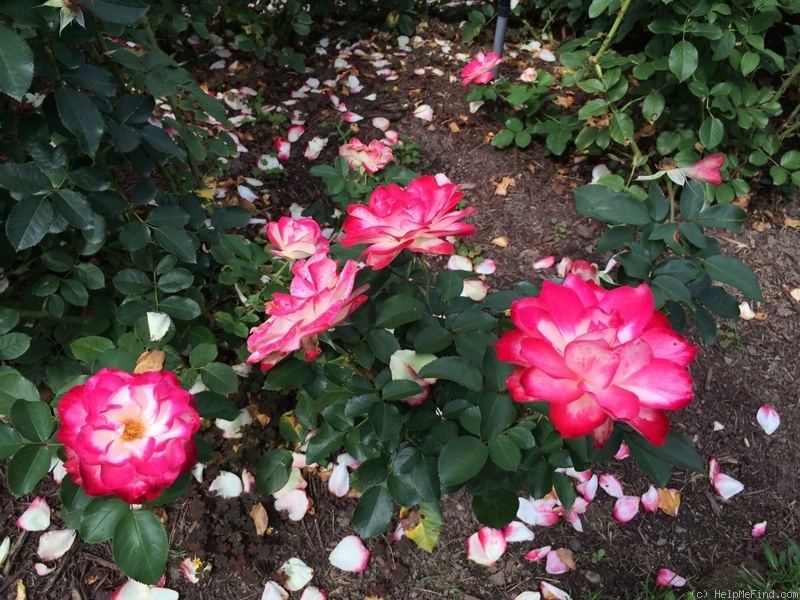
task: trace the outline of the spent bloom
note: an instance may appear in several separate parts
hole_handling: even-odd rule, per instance
[[[88,496],[114,495],[128,503],[140,503],[154,499],[180,475],[189,472],[196,462],[196,448],[191,436],[199,429],[200,423],[193,396],[181,388],[175,375],[168,371],[156,371],[134,374],[115,369],[102,369],[84,384],[73,387],[64,395],[57,408],[61,423],[57,436],[64,445],[67,459],[64,465],[74,482],[84,487]]]
[[[462,84],[465,86],[471,83],[483,84],[492,80],[494,76],[493,69],[502,62],[502,58],[495,52],[489,52],[487,53],[479,52],[475,58],[463,68],[461,72]]]
[[[313,218],[305,218],[295,219],[283,216],[277,221],[272,221],[265,226],[266,234],[269,240],[277,249],[269,251],[274,255],[291,260],[300,260],[308,258],[316,254],[327,254],[329,247],[329,242],[322,234],[319,226]]]
[[[461,210],[454,209],[463,196],[456,185],[448,182],[441,182],[432,176],[421,176],[414,180],[404,189],[395,184],[376,188],[370,197],[369,205],[354,204],[348,207],[348,215],[343,226],[345,235],[340,242],[347,247],[361,244],[370,244],[363,252],[367,265],[377,270],[387,266],[404,248],[414,252],[433,254],[453,254],[454,245],[444,238],[451,236],[473,235],[477,232],[472,225],[457,222],[478,210],[472,207]]]
[[[696,348],[671,329],[665,316],[656,310],[652,293],[648,286],[622,287],[610,291],[570,273],[561,286],[545,280],[539,296],[515,301],[511,307],[511,320],[517,328],[505,333],[496,344],[499,359],[517,365],[506,382],[513,398],[518,402],[543,401],[550,403],[550,418],[563,437],[579,437],[593,433],[596,445],[603,445],[611,433],[615,421],[626,422],[655,445],[664,445],[670,423],[664,411],[684,408],[693,397],[692,380],[686,369],[696,353]]]
[[[247,340],[247,348],[251,355],[246,361],[251,364],[260,363],[263,370],[269,369],[290,354],[303,348],[307,362],[313,360],[321,353],[317,339],[317,335],[340,323],[367,299],[361,294],[368,286],[354,287],[358,265],[353,261],[347,261],[342,270],[338,271],[338,262],[323,255],[316,255],[306,260],[296,261],[291,270],[294,276],[290,286],[290,294],[275,293],[272,300],[266,304],[265,312],[271,317],[262,324],[252,329]]]
[[[417,353],[412,350],[401,349],[394,352],[390,357],[389,367],[393,381],[404,380],[409,380],[414,381],[420,385],[421,389],[419,393],[409,397],[404,398],[402,401],[412,406],[420,405],[428,396],[430,386],[436,383],[437,378],[421,378],[417,377],[417,372],[423,367],[437,358],[436,356],[431,354]]]
[[[373,140],[367,145],[354,137],[346,144],[340,146],[339,153],[347,162],[351,169],[362,169],[369,173],[375,173],[385,168],[387,164],[394,160],[391,148],[383,143],[379,140]]]
[[[637,177],[637,180],[654,180],[659,178],[666,174],[674,183],[683,186],[687,177],[703,182],[715,185],[720,185],[722,181],[720,170],[725,160],[724,154],[712,154],[689,166],[685,167],[678,167],[676,162],[672,158],[667,158],[661,161],[657,165],[658,171],[653,175]]]

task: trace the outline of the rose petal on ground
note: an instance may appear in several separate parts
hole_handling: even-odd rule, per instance
[[[246,409],[242,409],[238,417],[232,421],[219,418],[215,420],[215,425],[223,431],[222,438],[229,439],[237,439],[242,437],[241,428],[252,423],[253,419],[248,410]]]
[[[615,460],[621,460],[629,456],[629,451],[628,447],[625,442],[622,442],[618,451],[614,455]]]
[[[214,493],[223,498],[227,499],[240,496],[243,492],[243,483],[240,477],[233,473],[225,471],[221,471],[211,484],[208,491]]]
[[[203,483],[203,473],[206,466],[202,463],[196,463],[192,469],[191,468],[191,473],[194,478],[199,482],[197,483]]]
[[[388,131],[391,125],[390,121],[383,117],[376,117],[372,119],[372,125],[380,130],[384,132]]]
[[[506,541],[507,542],[515,542],[528,541],[534,539],[534,533],[529,528],[519,521],[513,521],[503,529]]]
[[[541,594],[538,592],[529,591],[525,591],[518,595],[512,600],[541,600]]]
[[[287,138],[290,142],[294,142],[298,140],[304,133],[306,129],[304,125],[300,124],[296,124],[289,127],[287,134]]]
[[[461,295],[463,297],[467,297],[474,301],[478,302],[484,299],[488,293],[489,287],[487,284],[480,280],[474,280],[470,279],[463,282],[463,289]]]
[[[495,261],[491,259],[485,259],[478,263],[474,268],[475,272],[479,274],[489,275],[495,273],[497,267]]]
[[[680,576],[668,569],[660,569],[656,578],[656,584],[665,587],[683,587],[686,583],[686,579]]]
[[[43,563],[37,563],[33,566],[35,571],[38,576],[43,576],[48,574],[54,571],[56,567],[54,566],[49,567]]]
[[[187,581],[193,584],[197,584],[199,581],[198,571],[203,562],[199,559],[186,557],[180,564],[180,569]]]
[[[546,62],[552,62],[556,61],[555,55],[549,50],[545,48],[539,49],[538,55],[540,59]]]
[[[56,484],[60,485],[64,477],[67,473],[66,469],[62,460],[57,459],[52,469],[52,475],[54,480]]]
[[[546,557],[551,550],[551,546],[548,545],[543,547],[532,550],[525,555],[524,558],[526,561],[533,562],[541,560]]]
[[[753,320],[756,316],[755,312],[753,311],[748,302],[744,301],[739,305],[740,317],[743,320]]]
[[[248,471],[245,468],[242,472],[241,477],[243,493],[250,493],[253,491],[255,483],[255,479],[253,475]]]
[[[448,259],[446,266],[447,270],[460,271],[465,271],[472,272],[473,268],[472,260],[467,257],[462,256],[455,254]]]
[[[727,500],[728,499],[741,492],[744,488],[743,484],[737,480],[723,473],[717,473],[713,478],[713,486],[718,495]]]
[[[560,574],[568,572],[570,568],[574,568],[574,561],[572,558],[572,553],[569,549],[561,548],[556,550],[552,550],[546,554],[546,571],[551,574]],[[571,561],[572,567],[569,564]]]
[[[322,138],[317,136],[312,139],[308,144],[304,153],[304,156],[309,160],[314,160],[318,158],[322,150],[326,146],[328,142],[328,138]]]
[[[719,472],[720,467],[718,460],[714,457],[709,458],[709,477],[713,479]]]
[[[11,544],[10,537],[6,536],[3,541],[0,545],[0,567],[2,567],[9,554]]]
[[[535,270],[539,270],[547,268],[551,268],[555,262],[555,256],[551,255],[538,260],[532,264]]]
[[[570,595],[564,591],[544,581],[540,583],[540,588],[543,600],[572,600]]]
[[[714,421],[713,424],[713,431],[720,431],[722,430],[726,427],[718,421]]]
[[[467,540],[467,558],[472,561],[485,566],[493,566],[506,550],[506,539],[503,531],[487,527],[483,527],[479,531],[472,535]]]
[[[618,498],[622,498],[624,495],[620,481],[616,476],[609,474],[602,474],[599,479],[599,486],[607,493],[613,497]]]
[[[150,335],[150,341],[155,342],[161,340],[168,331],[172,322],[170,317],[167,314],[159,312],[147,312],[147,318],[148,328]]]
[[[314,571],[300,559],[293,557],[284,562],[280,569],[286,577],[285,585],[289,591],[299,591],[309,583],[313,577]]]
[[[328,483],[328,491],[338,497],[342,497],[346,495],[350,488],[349,481],[349,472],[345,464],[337,464],[332,471]]]
[[[587,481],[580,483],[576,486],[576,491],[588,502],[592,502],[595,498],[599,483],[598,477],[596,475],[592,475],[592,477]]]
[[[757,421],[767,435],[771,435],[777,429],[780,424],[780,417],[775,409],[768,405],[764,405],[757,411]]]
[[[344,571],[356,573],[365,570],[370,556],[370,552],[364,545],[362,541],[358,536],[352,535],[344,537],[329,555],[329,561],[335,567]]]
[[[767,521],[761,521],[763,522],[756,523],[753,527],[751,532],[752,537],[759,537],[763,536],[766,530],[767,526]]]
[[[635,517],[639,510],[640,498],[637,496],[624,496],[617,499],[613,509],[613,515],[616,520],[621,523],[626,523]]]
[[[422,104],[416,108],[413,112],[413,116],[420,119],[428,122],[432,122],[433,112],[432,107],[426,104]]]
[[[63,556],[72,546],[76,538],[76,531],[68,529],[64,530],[47,531],[40,537],[38,545],[37,553],[42,561],[47,562],[53,561]]]
[[[45,499],[37,496],[22,515],[16,522],[17,526],[26,531],[45,531],[50,525],[50,521],[51,513],[49,505]]]
[[[240,198],[250,202],[254,202],[260,199],[260,196],[247,186],[243,185],[237,185],[237,192]]]
[[[363,120],[363,116],[357,114],[349,111],[347,111],[340,116],[345,121],[349,123],[354,123]]]
[[[611,172],[607,166],[603,164],[600,164],[593,167],[592,172],[591,184],[595,184],[599,181],[601,177],[611,174]]]
[[[274,505],[276,510],[281,511],[286,511],[289,519],[293,521],[300,521],[305,516],[311,505],[310,501],[304,489],[295,489],[286,493],[275,499]]]
[[[658,491],[652,484],[647,492],[641,497],[642,506],[646,512],[655,513],[658,511],[659,505],[659,496]]]
[[[289,598],[289,593],[274,581],[268,581],[262,594],[261,600],[285,600]]]
[[[328,597],[326,592],[314,586],[310,586],[304,590],[302,596],[301,594],[300,600],[327,600]]]

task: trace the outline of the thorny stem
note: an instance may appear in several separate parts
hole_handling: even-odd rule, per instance
[[[588,61],[593,65],[599,77],[602,79],[602,71],[599,65],[599,62],[607,51],[611,44],[618,30],[631,3],[631,0],[621,0],[621,5],[614,22],[611,28],[605,38],[603,43],[597,53],[588,57]]]

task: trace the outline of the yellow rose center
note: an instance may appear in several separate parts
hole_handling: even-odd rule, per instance
[[[125,427],[122,435],[122,439],[127,442],[140,439],[144,436],[146,429],[145,425],[140,421],[132,419],[123,422]]]

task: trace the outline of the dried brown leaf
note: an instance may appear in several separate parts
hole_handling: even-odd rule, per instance
[[[508,188],[517,186],[514,178],[504,176],[499,183],[493,182],[492,183],[495,187],[495,195],[506,196],[508,193]]]
[[[137,374],[153,371],[158,371],[162,370],[165,358],[165,352],[158,350],[144,351],[137,360],[134,373]]]
[[[269,520],[268,515],[264,507],[261,503],[256,503],[249,512],[249,514],[253,521],[256,529],[256,534],[260,536],[266,532],[269,526]]]
[[[449,128],[451,132],[455,133],[459,133],[460,129],[458,125],[454,122],[450,122],[449,124]]]
[[[492,239],[490,243],[497,246],[501,248],[506,248],[509,244],[507,238],[503,236],[501,236],[493,239]]]
[[[569,549],[565,548],[556,548],[556,553],[560,560],[570,568],[571,570],[575,570],[576,566],[574,559],[573,551]]]
[[[658,489],[659,501],[659,509],[666,514],[672,517],[676,517],[677,516],[681,501],[681,495],[680,491],[671,488],[669,489]]]

